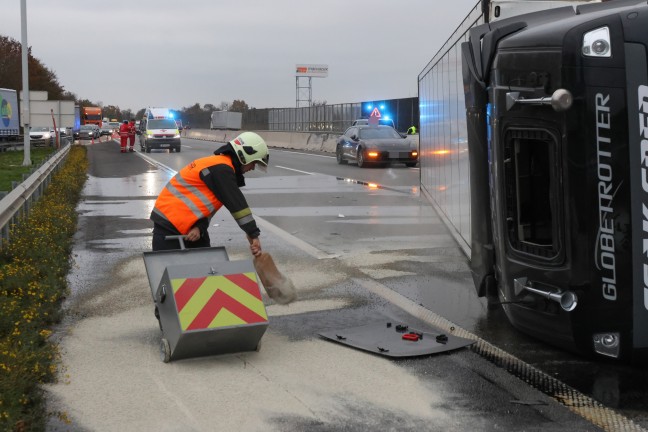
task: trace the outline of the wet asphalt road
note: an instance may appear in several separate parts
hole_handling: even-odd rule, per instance
[[[300,294],[301,313],[287,313],[268,302],[271,319],[271,336],[285,338],[284,344],[323,343],[321,351],[334,364],[351,350],[354,362],[334,368],[348,387],[328,389],[312,371],[292,372],[323,399],[340,401],[335,417],[319,411],[306,401],[310,414],[266,414],[241,430],[600,430],[469,350],[411,360],[385,361],[397,371],[393,377],[372,374],[362,367],[384,359],[319,340],[318,331],[384,320],[402,321],[421,328],[433,327],[369,289],[363,281],[372,281],[437,314],[534,365],[646,425],[645,375],[635,369],[589,362],[535,342],[511,329],[500,311],[489,311],[483,300],[475,297],[465,258],[431,208],[418,197],[417,171],[401,167],[361,170],[353,166],[337,166],[333,158],[273,151],[268,174],[251,173],[244,191],[262,228],[264,249],[271,250],[280,266],[305,288]],[[203,155],[218,144],[184,140],[182,153],[119,154],[114,141],[90,146],[91,176],[85,191],[75,249],[76,269],[70,277],[72,293],[68,306],[69,316],[63,334],[99,317],[108,319],[126,310],[149,309],[152,303],[148,290],[125,304],[111,301],[111,292],[122,289],[114,285],[123,275],[124,263],[135,262],[149,248],[151,223],[146,219],[157,193],[175,171],[194,158]],[[68,390],[59,384],[52,389],[52,406],[72,413],[72,427],[52,423],[52,430],[106,430],[125,425],[116,419],[97,416],[91,400],[78,401],[69,391],[87,392],[88,378],[80,384],[72,372]],[[230,256],[244,259],[246,252],[240,231],[231,226],[231,216],[219,214],[213,220],[212,244],[227,246]],[[69,371],[94,377],[117,393],[134,391],[118,380],[100,379],[107,371],[76,360],[73,341],[66,349]],[[153,367],[199,377],[209,365],[209,358],[196,362],[191,360]],[[194,411],[188,424],[179,415],[166,430],[208,430]],[[141,345],[153,351],[160,332],[149,315]],[[146,406],[131,406],[140,412],[141,430],[157,430],[158,420],[151,418]],[[426,403],[410,401],[402,392],[416,394],[419,386],[432,393]],[[396,383],[386,386],[401,375],[417,385],[408,390]],[[368,387],[383,396],[377,401],[356,389]],[[102,348],[119,350],[117,340]],[[259,356],[270,350],[265,341]],[[137,400],[149,398],[146,388]],[[375,180],[382,188],[366,184]]]

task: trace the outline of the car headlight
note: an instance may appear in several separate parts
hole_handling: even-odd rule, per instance
[[[174,136],[174,138],[180,138],[180,134],[178,133],[177,132]]]
[[[609,28],[606,26],[587,32],[583,37],[582,48],[582,52],[585,56],[592,57],[611,57],[611,45]]]

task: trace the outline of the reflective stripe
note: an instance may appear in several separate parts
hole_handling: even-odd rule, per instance
[[[235,219],[239,219],[246,216],[251,214],[252,213],[250,208],[245,208],[245,209],[235,212],[231,213],[234,218]]]
[[[204,168],[201,172],[204,176],[206,176],[210,175],[210,172],[208,168]]]
[[[200,200],[203,205],[207,208],[210,214],[214,213],[215,209],[213,205],[209,199],[196,187],[189,184],[179,175],[181,174],[176,174],[175,179],[180,185],[184,187]]]
[[[175,197],[184,203],[188,207],[195,217],[199,219],[205,217],[198,207],[189,198],[185,196],[179,191],[177,189],[174,185],[169,182],[166,187],[169,192]]]
[[[159,210],[155,207],[154,207],[152,211],[152,213],[154,213],[160,217],[164,220],[170,223],[172,222]]]
[[[253,221],[254,221],[254,217],[251,215],[249,215],[242,218],[236,220],[239,226],[241,226]]]

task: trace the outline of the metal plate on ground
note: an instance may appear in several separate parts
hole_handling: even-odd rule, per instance
[[[395,357],[399,358],[431,355],[463,348],[476,342],[475,341],[450,335],[434,328],[423,331],[417,328],[413,328],[403,323],[383,321],[356,327],[323,331],[318,334],[323,337],[352,347],[388,357]]]

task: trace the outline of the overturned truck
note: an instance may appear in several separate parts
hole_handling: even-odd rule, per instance
[[[493,21],[483,16],[494,9],[477,7],[472,13],[482,18],[467,20],[418,78],[421,109],[421,188],[443,217],[469,256],[477,293],[501,304],[510,322],[518,329],[557,346],[581,353],[628,360],[645,359],[648,355],[648,137],[648,3],[636,0],[615,0],[566,6]]]

